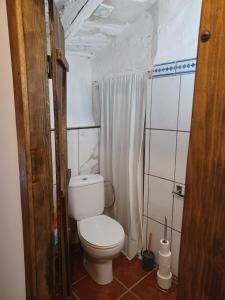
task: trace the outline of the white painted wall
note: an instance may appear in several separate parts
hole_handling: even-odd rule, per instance
[[[154,29],[154,25],[153,20],[150,13],[146,11],[140,15],[137,19],[126,28],[121,35],[114,39],[112,43],[103,50],[98,53],[92,60],[92,74],[93,80],[97,80],[102,78],[111,76],[119,73],[137,71],[144,71],[149,70],[152,65],[155,51],[155,45],[152,44],[152,38]]]
[[[90,60],[86,58],[82,58],[77,56],[72,56],[67,54],[66,56],[68,60],[70,69],[68,75],[68,80],[67,87],[68,85],[67,93],[68,105],[67,110],[68,112],[67,117],[67,121],[68,127],[75,127],[90,126],[94,125],[94,122],[92,114],[92,80],[91,67]]]
[[[202,0],[157,0],[155,4],[137,18],[137,20],[132,24],[106,48],[97,54],[92,60],[92,74],[94,81],[118,73],[139,70],[143,71],[151,69],[152,65],[166,62],[192,58],[196,57],[197,51],[197,40],[199,29],[199,23],[201,6]]]
[[[21,300],[26,300],[25,289],[25,281],[24,258],[23,245],[22,224],[21,207],[19,177],[18,154],[16,131],[15,114],[14,99],[10,52],[9,44],[7,18],[5,0],[0,0],[0,60],[1,64],[0,73],[0,89],[1,93],[0,108],[0,134],[1,138],[0,157],[0,245],[0,299],[5,300],[10,300],[14,299]]]
[[[198,36],[199,30],[200,16],[202,0],[158,0],[152,9],[152,15],[154,15],[154,21],[157,28],[153,39],[157,49],[155,54],[154,63],[155,64],[192,58],[196,58],[197,52]]]

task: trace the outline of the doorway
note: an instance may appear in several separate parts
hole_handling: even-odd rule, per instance
[[[167,6],[161,1],[131,1],[129,5],[123,1],[105,1],[99,4],[90,12],[90,1],[83,3],[75,15],[76,1],[57,1],[60,16],[50,0],[51,55],[47,64],[47,56],[44,2],[40,3],[17,1],[14,7],[10,0],[7,2],[12,54],[18,137],[22,204],[24,233],[27,298],[64,299],[70,296],[71,288],[73,297],[80,299],[90,297],[116,299],[149,299],[149,290],[159,298],[169,296],[148,282],[156,283],[154,272],[141,274],[140,250],[148,248],[150,233],[152,238],[149,250],[158,254],[158,242],[162,236],[170,242],[172,255],[171,272],[179,278],[178,297],[185,299],[224,299],[223,281],[224,277],[223,262],[224,258],[223,231],[224,226],[223,201],[224,190],[222,180],[224,172],[223,139],[224,134],[223,127],[224,114],[223,103],[223,75],[220,67],[223,63],[223,41],[220,34],[224,24],[224,5],[217,0],[213,4],[203,0],[202,20],[200,31],[198,62],[196,56],[201,1],[187,1],[187,6],[178,1],[177,6]],[[125,234],[124,254],[114,260],[114,280],[108,286],[97,286],[82,268],[82,258],[76,236],[77,226],[71,235],[74,239],[74,248],[69,246],[68,190],[70,175],[69,166],[73,177],[90,173],[102,173],[102,159],[104,135],[103,105],[107,103],[103,97],[106,90],[112,99],[117,80],[137,72],[146,80],[146,114],[142,133],[145,145],[142,149],[145,156],[143,162],[144,169],[139,178],[143,178],[143,203],[136,207],[143,222],[139,228],[143,227],[137,243],[134,258],[129,251],[129,234],[137,231],[136,223],[131,230],[121,215],[120,188],[113,176],[105,181],[106,198],[112,210],[105,214],[112,214],[113,218],[123,226]],[[96,71],[91,73],[91,82],[88,86],[90,93],[83,94],[87,89],[87,77],[79,79],[86,84],[80,94],[89,106],[85,114],[93,124],[68,127],[66,119],[66,81],[68,66],[74,60],[74,73],[82,55],[81,69],[92,66]],[[50,137],[51,133],[47,75],[53,78],[54,120],[56,167],[56,200],[54,203]],[[202,264],[195,273],[198,284],[195,291],[187,279],[194,271],[193,262]],[[194,77],[197,62],[197,75],[191,130],[190,124]],[[186,168],[189,132],[192,136],[189,151],[187,179]],[[69,257],[74,261],[74,277],[68,274],[71,264]],[[64,50],[64,41],[60,18],[66,30],[66,47]],[[69,81],[77,92],[79,85],[71,76]],[[120,85],[116,99],[125,99]],[[191,22],[182,27],[184,16],[189,16]],[[180,237],[181,241],[181,259],[179,271],[178,264]],[[115,26],[115,20],[125,22],[126,26]],[[203,276],[205,263],[209,263],[207,276]],[[69,148],[69,165],[67,165],[67,135]],[[37,46],[33,52],[28,50],[35,41]],[[136,7],[131,15],[126,5]],[[93,144],[88,144],[92,138],[95,142],[94,152],[98,155],[93,155]],[[175,288],[169,291],[173,300],[175,296]],[[207,188],[207,208],[203,191]],[[188,267],[186,261],[186,245],[188,245]],[[66,48],[71,57],[66,63]],[[199,17],[193,16],[194,4]],[[183,204],[184,208],[184,221],[181,229]],[[91,44],[85,40],[90,32]],[[167,231],[163,233],[165,215]],[[212,199],[216,214],[212,215]],[[77,272],[84,272],[77,281]],[[212,57],[214,62],[213,67],[208,63]],[[96,35],[101,38],[96,47]],[[219,55],[214,55],[216,43]],[[200,179],[199,190],[194,185]],[[113,26],[106,24],[107,17]],[[108,45],[104,36],[111,39]],[[168,52],[175,56],[171,61]],[[75,111],[71,105],[67,111]],[[180,12],[176,19],[176,9]],[[177,49],[182,49],[182,57]],[[208,156],[215,158],[209,162]],[[129,225],[134,225],[134,217]],[[151,35],[138,35],[147,32]],[[73,37],[72,28],[76,31]],[[141,54],[147,50],[146,56]],[[198,240],[200,232],[203,236]],[[175,30],[176,26],[182,30]]]

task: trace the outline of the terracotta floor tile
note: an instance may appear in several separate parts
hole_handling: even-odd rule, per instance
[[[92,280],[91,277],[87,276],[73,286],[73,290],[78,297],[82,300],[114,300],[124,293],[126,289],[117,281],[114,279],[110,284],[106,285],[99,285]]]
[[[79,300],[78,296],[77,296],[73,293],[71,297],[71,300]]]
[[[144,300],[176,300],[176,297],[177,287],[174,283],[170,292],[165,292],[160,290],[157,285],[156,278],[156,273],[155,271],[152,273],[144,279],[136,286],[132,289],[132,293],[133,292],[140,298]]]
[[[136,300],[140,299],[138,298],[134,295],[131,293],[129,292],[127,293],[123,296],[120,298],[118,299],[121,300]]]
[[[135,258],[131,261],[127,259],[124,255],[120,255],[120,256],[114,259],[113,262],[113,272],[115,277],[117,278],[124,284],[128,287],[130,287],[148,273],[142,269],[141,262],[138,258]]]
[[[71,249],[71,269],[71,283],[73,284],[82,278],[86,275],[87,275],[87,273],[83,265],[83,254],[81,249]]]

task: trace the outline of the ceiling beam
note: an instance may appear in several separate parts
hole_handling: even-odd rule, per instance
[[[62,23],[64,28],[65,34],[69,29],[69,28],[73,22],[85,6],[87,4],[88,0],[75,0],[71,1],[67,1],[60,11]]]
[[[76,14],[75,15],[73,11],[74,18],[72,22],[69,27],[65,29],[65,35],[66,39],[68,39],[72,33],[73,35],[77,33],[83,25],[84,21],[86,21],[92,14],[96,9],[103,1],[104,0],[86,0],[86,2],[86,3],[81,10],[79,8],[79,13],[78,15],[78,10]],[[85,1],[85,0],[76,0],[79,1]],[[66,15],[64,15],[63,18],[65,17],[66,19]]]

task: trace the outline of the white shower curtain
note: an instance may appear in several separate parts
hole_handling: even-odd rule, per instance
[[[144,74],[132,74],[103,80],[99,82],[99,87],[101,106],[101,124],[100,155],[100,171],[106,180],[112,181],[115,189],[115,195],[116,199],[114,207],[114,216],[122,225],[126,234],[124,252],[130,260],[141,250],[142,244],[142,220],[143,198],[143,150],[144,130],[146,97],[146,79]]]

